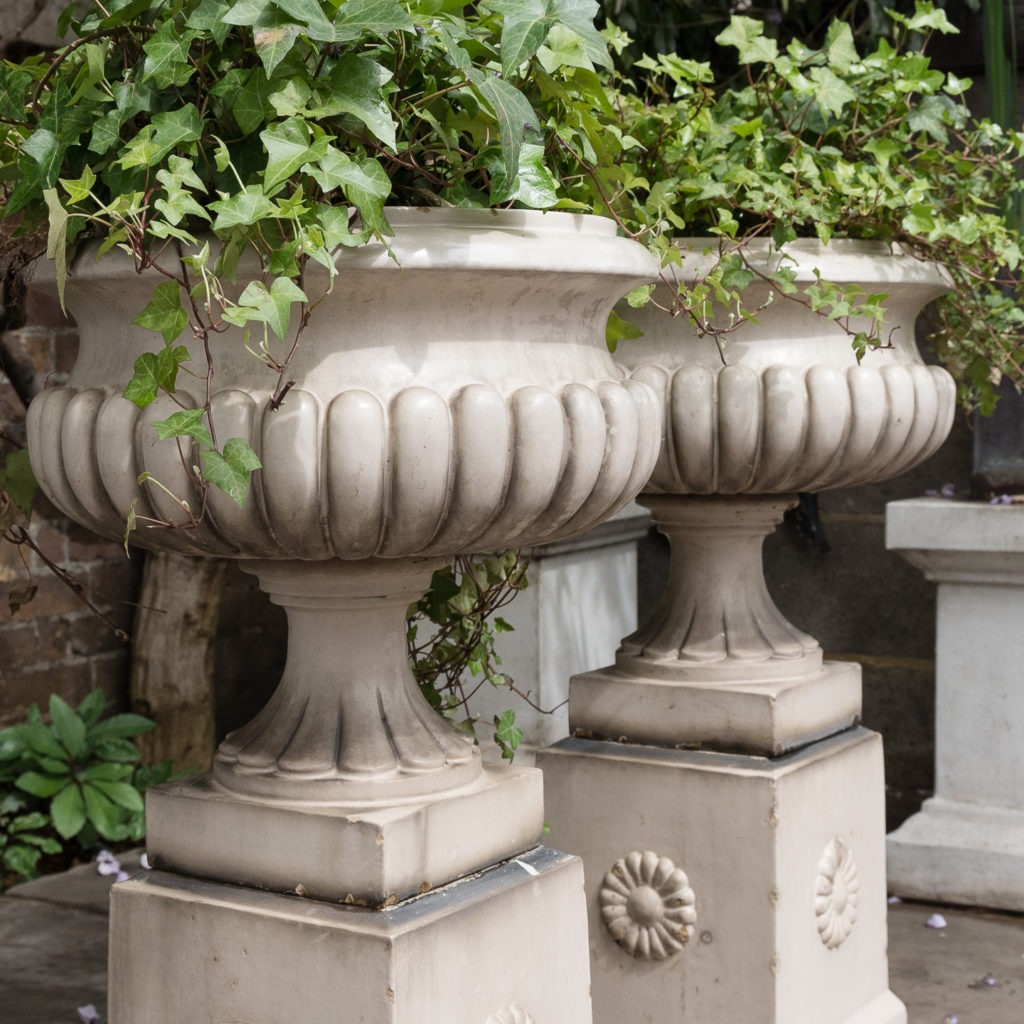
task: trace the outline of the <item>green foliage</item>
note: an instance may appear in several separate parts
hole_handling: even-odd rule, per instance
[[[34,877],[41,855],[58,855],[75,847],[88,852],[101,838],[112,842],[140,840],[145,831],[143,794],[148,787],[171,777],[171,762],[152,767],[138,765],[139,753],[131,738],[153,728],[153,722],[138,715],[122,714],[103,719],[105,696],[96,689],[74,709],[55,694],[49,700],[50,723],[44,722],[37,706],[30,707],[27,723],[0,730],[0,859],[5,873],[21,879]]]
[[[864,296],[822,280],[801,289],[784,261],[772,272],[749,258],[753,239],[769,240],[776,248],[798,237],[876,239],[944,267],[954,287],[937,305],[935,339],[939,353],[959,381],[965,404],[991,405],[994,379],[1002,372],[1023,381],[1019,292],[1020,240],[1005,216],[1007,200],[1022,193],[1016,169],[1024,157],[1024,134],[971,118],[962,98],[969,82],[933,69],[927,57],[903,44],[951,28],[942,10],[918,1],[912,14],[895,13],[891,41],[883,37],[872,51],[862,55],[847,23],[833,22],[816,50],[794,41],[782,49],[755,19],[734,15],[716,40],[735,53],[747,81],[716,89],[709,67],[669,54],[637,61],[613,102],[606,128],[623,140],[623,158],[611,170],[596,168],[593,177],[623,225],[659,253],[669,279],[682,254],[670,243],[672,235],[713,236],[719,257],[710,273],[679,287],[672,312],[688,314],[701,332],[719,335],[739,328],[758,311],[744,306],[744,290],[755,278],[771,282],[778,296],[800,302],[848,329],[856,350],[887,343],[883,296]]]
[[[277,380],[270,403],[276,409],[289,390],[288,367],[314,306],[303,284],[310,259],[335,274],[332,249],[389,235],[385,203],[579,208],[571,193],[581,169],[573,165],[567,183],[555,172],[562,139],[590,154],[599,145],[600,124],[576,110],[583,95],[605,102],[596,71],[611,64],[606,42],[593,26],[597,0],[497,0],[470,8],[440,0],[141,0],[108,3],[68,9],[62,23],[78,37],[51,56],[0,65],[0,200],[5,218],[20,218],[0,245],[17,246],[44,220],[49,225],[47,244],[63,299],[68,247],[89,238],[130,253],[139,272],[156,270],[153,298],[132,322],[160,336],[164,346],[140,358],[124,395],[143,408],[163,393],[174,395],[181,363],[192,359],[187,371],[212,380],[212,339],[234,324]],[[199,447],[198,458],[181,451],[186,469],[199,487],[215,485],[242,501],[258,460],[242,439],[220,439],[205,407],[208,438],[172,419],[161,421],[161,437]],[[254,277],[239,296],[229,287],[243,258]],[[179,500],[188,526],[198,515]]]
[[[514,549],[497,556],[458,556],[451,565],[434,573],[429,590],[407,612],[407,646],[416,681],[431,707],[452,719],[458,727],[476,739],[479,723],[470,713],[472,697],[482,685],[500,686],[518,694],[511,679],[500,671],[501,659],[495,649],[495,635],[513,628],[496,613],[527,586],[526,563]],[[515,711],[509,710],[494,718],[494,739],[506,759],[511,761],[523,734],[515,725]]]

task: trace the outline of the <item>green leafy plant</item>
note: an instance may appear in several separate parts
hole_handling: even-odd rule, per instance
[[[578,208],[571,185],[553,174],[551,156],[564,143],[588,150],[587,136],[600,128],[570,108],[581,90],[601,93],[596,70],[610,64],[607,45],[593,25],[595,0],[556,0],[542,4],[495,0],[469,8],[447,0],[108,0],[76,18],[72,3],[59,25],[76,37],[54,54],[0,66],[0,176],[4,217],[19,228],[3,244],[32,243],[47,224],[46,254],[53,260],[62,300],[69,245],[92,237],[99,257],[116,246],[156,282],[152,299],[133,321],[163,340],[139,359],[124,395],[143,408],[163,392],[174,395],[180,372],[206,379],[207,402],[153,423],[160,438],[198,445],[198,463],[181,456],[201,490],[218,485],[241,504],[258,458],[241,438],[219,438],[208,400],[220,335],[232,324],[272,375],[272,407],[280,405],[290,388],[289,365],[323,292],[310,286],[310,261],[334,281],[333,250],[389,235],[385,203]],[[182,333],[197,339],[206,365],[192,366]],[[204,513],[180,501],[183,526],[193,525]],[[241,269],[248,277],[241,290],[233,285]]]
[[[89,851],[101,838],[112,842],[138,841],[145,835],[144,790],[171,777],[172,764],[168,761],[153,767],[139,765],[139,752],[131,738],[153,728],[153,721],[131,713],[102,718],[106,701],[103,692],[96,689],[74,709],[56,694],[49,699],[50,723],[44,722],[37,706],[30,707],[27,723],[0,730],[0,849],[4,868],[19,877],[33,877],[41,855],[56,855],[73,849],[64,845],[73,840],[75,849]]]
[[[862,295],[824,280],[800,289],[783,257],[772,271],[750,257],[754,241],[779,248],[798,237],[873,239],[895,245],[917,258],[939,263],[949,275],[953,291],[936,305],[935,341],[940,354],[960,382],[963,401],[989,409],[994,401],[993,378],[1002,373],[1023,381],[1018,273],[1021,261],[1020,239],[1005,215],[1007,199],[1021,194],[1017,168],[1024,156],[1024,135],[971,117],[962,97],[971,82],[933,69],[923,50],[932,32],[956,32],[942,10],[920,1],[911,16],[892,12],[892,40],[882,38],[871,52],[861,55],[848,24],[834,21],[816,50],[795,41],[782,50],[758,20],[735,15],[716,41],[736,53],[746,81],[716,88],[709,66],[672,55],[645,58],[633,64],[633,80],[622,80],[608,125],[624,140],[625,156],[612,171],[596,167],[592,173],[622,227],[658,250],[675,295],[670,312],[689,315],[700,331],[723,339],[759,312],[745,303],[744,291],[756,278],[769,281],[777,297],[799,302],[848,329],[857,351],[886,343],[883,295]],[[711,271],[697,280],[676,280],[682,256],[672,237],[710,235],[720,256]],[[631,300],[647,302],[651,289],[644,289]],[[919,40],[922,50],[906,49],[908,39]]]
[[[463,731],[477,739],[478,722],[471,714],[472,697],[482,685],[502,687],[524,699],[528,699],[500,669],[501,659],[495,648],[496,635],[513,629],[497,612],[527,586],[527,562],[513,549],[496,556],[460,556],[450,565],[434,573],[430,587],[419,602],[409,607],[407,622],[407,646],[417,684],[432,707],[453,720]],[[493,718],[493,738],[505,759],[511,761],[523,734],[515,724],[515,710],[509,709]]]

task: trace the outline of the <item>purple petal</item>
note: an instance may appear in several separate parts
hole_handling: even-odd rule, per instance
[[[102,1017],[92,1003],[76,1008],[82,1024],[100,1024]]]
[[[925,923],[926,927],[937,929],[941,929],[947,927],[947,922],[943,915],[935,912]]]

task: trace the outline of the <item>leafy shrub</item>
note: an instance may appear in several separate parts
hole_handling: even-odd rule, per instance
[[[61,856],[68,862],[76,853],[92,851],[101,839],[111,842],[137,842],[145,836],[144,790],[171,777],[171,761],[152,767],[139,764],[140,754],[132,738],[155,727],[152,721],[136,714],[120,714],[104,719],[105,696],[99,689],[89,694],[74,710],[56,694],[49,699],[50,723],[45,723],[36,704],[29,709],[27,723],[0,730],[0,866],[17,880],[35,877],[42,855]]]

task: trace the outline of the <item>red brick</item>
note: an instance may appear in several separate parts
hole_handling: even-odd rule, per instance
[[[58,525],[44,522],[42,526],[33,529],[33,539],[44,555],[52,561],[59,564],[68,561],[68,554],[65,535]]]
[[[60,662],[67,658],[69,651],[69,642],[71,629],[69,621],[65,616],[36,619],[36,627],[38,636],[37,661],[45,663]]]
[[[0,681],[5,681],[13,674],[35,664],[39,659],[39,644],[35,623],[15,623],[8,621],[0,626]]]
[[[90,562],[103,560],[114,564],[126,561],[123,546],[120,542],[106,539],[71,521],[67,521],[65,533],[68,540],[68,560],[74,562]]]
[[[23,720],[30,704],[35,703],[42,709],[46,708],[51,693],[57,693],[72,705],[76,705],[93,689],[93,677],[89,663],[84,661],[78,664],[62,664],[28,671],[11,675],[0,689],[0,725],[6,725]]]
[[[88,583],[91,600],[98,606],[102,608],[133,606],[137,600],[142,559],[137,557],[129,560],[125,557],[122,549],[118,563],[100,563],[91,567],[84,575]]]
[[[38,588],[35,597],[14,615],[20,621],[58,615],[79,611],[85,607],[78,597],[62,582],[47,570],[43,569],[33,573],[32,581]],[[3,593],[4,600],[9,591],[25,584],[20,582],[14,585],[8,583],[4,586]]]
[[[127,649],[127,642],[119,638],[110,626],[95,615],[87,614],[75,619],[67,628],[70,654],[74,657],[86,657],[99,654],[123,651]],[[115,609],[110,617],[116,626],[126,632],[130,632],[131,618]]]

